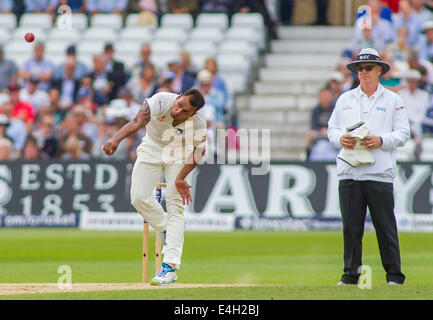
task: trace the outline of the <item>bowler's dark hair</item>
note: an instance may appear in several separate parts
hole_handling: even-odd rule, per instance
[[[196,111],[200,110],[205,104],[205,100],[203,96],[200,91],[194,88],[186,91],[185,91],[183,95],[189,97],[189,101],[192,107],[194,107],[197,109]]]

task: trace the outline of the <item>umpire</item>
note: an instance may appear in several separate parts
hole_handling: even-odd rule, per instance
[[[344,273],[338,285],[353,284],[358,284],[362,263],[362,241],[366,214],[368,206],[376,233],[383,267],[385,268],[387,284],[404,284],[405,277],[401,270],[401,262],[397,228],[394,212],[393,182],[396,172],[396,148],[404,145],[411,135],[406,110],[400,97],[395,93],[383,87],[379,82],[379,77],[390,70],[390,66],[385,62],[380,60],[378,52],[370,48],[361,50],[356,60],[347,64],[347,68],[352,72],[357,74],[361,84],[356,88],[342,94],[337,102],[328,124],[328,138],[335,147],[353,151],[356,156],[356,149],[363,148],[371,152],[374,159],[372,164],[357,165],[353,166],[353,162],[346,162],[343,157],[337,157],[337,173],[339,180],[339,198],[343,224],[344,252]],[[363,123],[369,128],[369,134],[362,139],[355,139],[347,129],[358,123]]]

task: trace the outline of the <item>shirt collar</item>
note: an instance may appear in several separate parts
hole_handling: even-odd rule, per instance
[[[383,90],[383,86],[379,83],[378,82],[378,86],[376,90],[371,97],[376,98],[381,94]],[[367,96],[361,89],[361,85],[359,85],[356,89],[356,94],[360,99],[363,96],[367,97]]]

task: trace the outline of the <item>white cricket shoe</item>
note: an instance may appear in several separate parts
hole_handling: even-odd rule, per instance
[[[151,281],[150,284],[153,285],[168,285],[176,281],[177,280],[177,276],[174,268],[166,263],[162,263],[161,267],[155,276]]]

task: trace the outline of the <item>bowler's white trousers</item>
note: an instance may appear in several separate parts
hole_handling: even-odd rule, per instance
[[[183,163],[166,164],[162,163],[152,163],[145,160],[147,156],[137,151],[137,158],[132,172],[131,185],[131,202],[138,212],[156,231],[166,231],[166,238],[163,250],[163,262],[173,264],[176,270],[180,268],[182,254],[184,241],[184,208],[182,199],[175,187],[175,180],[178,174],[184,165]],[[156,186],[161,180],[162,175],[165,175],[166,189],[166,201],[167,213],[165,213],[160,203],[157,201],[153,192]]]

